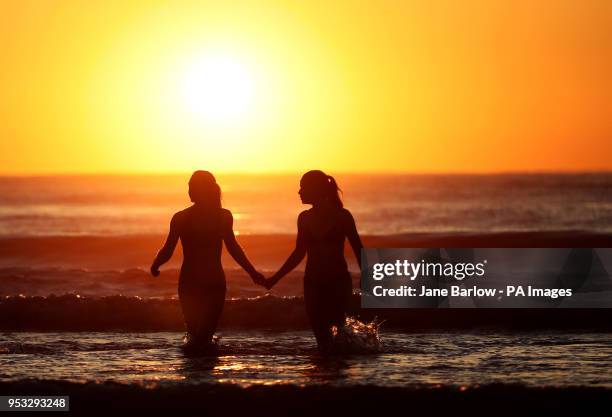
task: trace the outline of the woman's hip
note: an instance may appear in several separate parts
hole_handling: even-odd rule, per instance
[[[196,279],[181,277],[179,280],[178,290],[179,298],[196,297],[224,297],[226,292],[226,284],[225,279],[210,280]]]
[[[350,275],[347,273],[346,275],[338,276],[306,276],[304,280],[304,294],[305,300],[309,299],[330,300],[330,302],[334,300],[339,303],[348,302],[352,293],[352,281]]]

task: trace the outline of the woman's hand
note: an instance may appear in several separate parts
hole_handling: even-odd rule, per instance
[[[150,272],[153,277],[158,277],[160,274],[159,268],[156,264],[152,264],[154,265],[151,265]]]
[[[264,275],[257,271],[252,271],[250,274],[250,276],[254,283],[258,285],[265,286],[266,281],[266,277],[265,279]]]
[[[279,280],[276,274],[274,275],[268,279],[266,279],[264,285],[267,290],[271,290],[272,288],[278,281]]]

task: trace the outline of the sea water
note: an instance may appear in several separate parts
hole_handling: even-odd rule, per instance
[[[403,333],[383,330],[384,350],[377,354],[359,354],[325,357],[319,355],[310,331],[241,331],[221,332],[219,355],[214,357],[187,357],[181,349],[182,333],[99,333],[93,332],[71,333],[0,333],[0,381],[13,381],[29,378],[37,380],[110,381],[148,386],[152,384],[193,384],[211,382],[221,382],[247,386],[257,384],[295,384],[299,385],[328,384],[338,386],[372,384],[386,387],[390,386],[433,385],[472,386],[499,382],[536,386],[589,386],[612,387],[612,334],[557,332],[519,333]]]
[[[594,173],[589,174],[518,174],[478,175],[338,174],[337,178],[345,204],[355,217],[360,233],[382,235],[421,232],[427,233],[537,231],[577,231],[612,232],[612,173]],[[25,177],[0,177],[0,236],[50,236],[83,235],[112,236],[135,234],[163,234],[167,232],[171,215],[190,204],[187,194],[188,173],[181,175],[110,175]],[[298,194],[300,173],[280,175],[217,175],[223,194],[223,205],[234,213],[234,229],[243,234],[260,234],[295,233],[297,213],[308,207],[301,204]]]

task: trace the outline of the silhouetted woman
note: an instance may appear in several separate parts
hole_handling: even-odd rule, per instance
[[[304,281],[304,299],[307,313],[320,350],[325,353],[329,352],[333,338],[331,328],[334,324],[340,328],[344,323],[352,292],[352,283],[344,256],[344,242],[347,237],[360,266],[362,244],[351,213],[345,209],[339,196],[339,189],[334,178],[318,170],[305,173],[300,182],[299,194],[303,203],[312,204],[312,208],[302,212],[298,218],[298,231],[295,249],[278,272],[265,283],[269,289],[285,275],[292,270],[307,256]]]
[[[172,218],[167,239],[151,266],[152,276],[159,276],[159,267],[171,258],[179,238],[183,248],[183,261],[180,273],[178,289],[179,298],[189,337],[189,346],[208,346],[211,342],[225,301],[226,283],[221,261],[222,242],[224,242],[229,253],[256,283],[263,284],[265,279],[253,267],[236,241],[233,229],[233,218],[230,211],[221,207],[221,191],[213,175],[206,171],[195,171],[189,182],[189,195],[193,205],[175,214]]]

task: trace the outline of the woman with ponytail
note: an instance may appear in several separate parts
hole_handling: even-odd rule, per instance
[[[183,249],[183,262],[180,272],[178,290],[179,298],[189,337],[186,348],[206,348],[212,346],[212,339],[225,302],[226,282],[221,262],[222,242],[224,242],[229,253],[257,284],[265,285],[265,278],[255,270],[238,244],[233,231],[233,221],[232,212],[221,207],[221,191],[213,175],[207,171],[195,171],[189,182],[189,195],[193,205],[177,213],[172,217],[169,234],[164,245],[157,255],[151,267],[151,272],[154,277],[160,276],[159,267],[170,259],[180,238]]]
[[[352,283],[344,255],[344,243],[347,238],[360,266],[362,244],[351,213],[343,207],[339,194],[339,188],[334,178],[316,169],[304,174],[301,180],[299,193],[302,203],[313,205],[310,209],[303,211],[298,217],[298,229],[295,249],[277,273],[267,280],[266,286],[269,290],[284,276],[293,269],[307,256],[304,280],[304,298],[306,309],[319,349],[324,353],[329,353],[332,347],[332,326],[342,328],[352,293]]]

